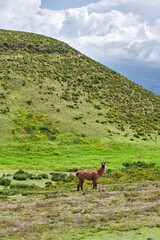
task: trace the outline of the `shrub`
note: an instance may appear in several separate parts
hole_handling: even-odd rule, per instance
[[[21,170],[19,170],[13,175],[13,179],[18,180],[27,180],[30,176],[30,174],[29,173],[24,171],[20,169]]]
[[[11,180],[7,178],[0,178],[0,185],[5,186],[9,186],[11,184]]]
[[[73,109],[77,108],[73,105],[65,105],[68,107]]]
[[[149,138],[146,137],[142,138],[142,140],[147,141],[148,139]]]
[[[125,129],[122,125],[120,128],[121,131],[125,131]]]
[[[44,173],[39,174],[37,175],[40,176],[44,179],[48,179],[48,175]]]
[[[39,174],[37,176],[32,174],[28,177],[32,180],[35,180],[48,179],[48,175],[44,173]]]
[[[139,161],[135,162],[135,161],[131,163],[130,162],[126,162],[122,163],[123,166],[127,168],[134,168],[132,167],[136,168],[134,167],[143,168],[151,168],[155,167],[155,163],[147,163],[143,161]]]
[[[22,180],[27,180],[29,178],[28,174],[17,174],[13,176],[14,181],[15,180],[19,180],[17,181]]]
[[[64,181],[67,177],[67,174],[61,173],[57,173],[51,172],[53,173],[50,173],[52,177],[51,176],[51,180],[56,182],[60,181]]]
[[[54,186],[52,182],[45,182],[45,187],[44,188],[45,190],[49,190],[53,188],[53,186]]]
[[[139,135],[137,134],[132,135],[137,138],[139,138]]]
[[[29,105],[31,105],[33,103],[32,100],[28,100],[25,102]]]
[[[14,174],[24,174],[25,172],[25,171],[21,169],[19,170]]]
[[[101,110],[101,106],[100,105],[96,105],[93,107],[99,110]]]
[[[126,133],[125,132],[124,137],[127,137],[128,135],[128,133]]]
[[[51,180],[56,182],[60,181],[67,182],[72,182],[75,178],[76,177],[72,174],[71,174],[68,176],[67,174],[61,173],[49,173],[52,175]]]
[[[81,115],[79,115],[72,118],[75,120],[79,120],[83,118],[83,116]]]
[[[107,122],[106,121],[102,121],[101,124],[106,124]]]

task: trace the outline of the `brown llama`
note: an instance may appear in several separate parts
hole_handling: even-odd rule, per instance
[[[92,180],[93,180],[93,189],[97,189],[97,179],[102,176],[105,172],[105,166],[106,162],[101,162],[101,166],[99,170],[95,169],[86,169],[77,171],[76,176],[78,177],[78,181],[77,190],[79,191],[80,186],[81,188],[82,191],[83,189],[83,183],[85,179]]]

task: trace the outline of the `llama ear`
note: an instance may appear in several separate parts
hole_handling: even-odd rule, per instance
[[[103,164],[101,161],[99,162],[102,164]]]

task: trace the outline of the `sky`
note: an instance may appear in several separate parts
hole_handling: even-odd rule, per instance
[[[152,91],[157,94],[160,94],[160,0],[70,0],[0,0],[0,29],[6,29],[33,32],[45,35],[65,42],[78,50],[82,53],[120,73],[131,80],[145,88]]]

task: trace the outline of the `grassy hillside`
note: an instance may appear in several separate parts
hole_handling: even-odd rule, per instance
[[[158,146],[153,144],[158,142],[160,131],[160,97],[132,82],[121,75],[101,64],[85,56],[66,44],[54,39],[31,33],[0,30],[0,110],[1,154],[2,165],[13,165],[13,160],[19,159],[19,165],[23,163],[25,154],[31,154],[31,158],[35,155],[34,161],[42,152],[46,156],[66,157],[74,154],[90,152],[90,159],[93,159],[93,155],[98,152],[105,149],[104,157],[108,153],[116,151],[123,153],[131,149],[131,152],[138,148],[134,143],[145,142],[145,144],[152,143],[152,145],[147,145],[139,151],[149,160],[150,153],[149,149],[154,153],[151,157],[157,161],[157,152]],[[106,146],[102,141],[108,141],[112,140],[112,144]],[[120,143],[125,141],[125,142],[131,142],[124,146]],[[67,155],[66,150],[71,152]],[[126,154],[126,158],[131,155]],[[100,140],[93,141],[95,138]]]

